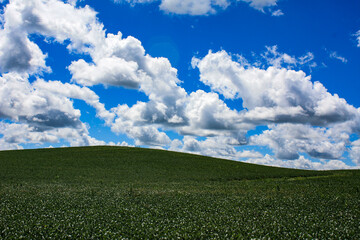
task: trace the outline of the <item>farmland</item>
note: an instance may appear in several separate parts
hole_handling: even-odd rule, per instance
[[[136,148],[114,147],[82,147],[71,148],[7,151],[0,152],[0,239],[7,239],[160,239],[327,239],[360,239],[360,171],[309,171],[268,167],[174,152]]]

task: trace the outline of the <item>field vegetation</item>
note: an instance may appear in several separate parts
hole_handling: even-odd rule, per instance
[[[268,167],[181,153],[137,148],[113,147],[81,147],[70,148],[9,151],[0,151],[0,239],[196,239],[360,239],[360,171],[309,171]]]

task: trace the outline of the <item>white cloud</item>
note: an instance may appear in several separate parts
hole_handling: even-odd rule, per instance
[[[7,72],[12,71],[30,73],[36,73],[44,71],[50,71],[50,68],[46,66],[45,62],[46,56],[35,43],[29,40],[29,35],[34,34],[39,34],[47,38],[50,43],[53,39],[60,43],[64,43],[66,39],[71,41],[68,45],[69,51],[88,52],[90,47],[95,46],[103,42],[104,36],[103,25],[99,23],[96,17],[96,12],[87,6],[83,8],[75,8],[76,1],[71,1],[67,4],[57,0],[15,0],[7,4],[4,10],[3,19],[4,24],[0,30],[0,72]]]
[[[214,137],[208,137],[204,140],[200,141],[195,138],[196,137],[190,136],[185,136],[182,141],[178,140],[174,140],[171,145],[170,150],[175,151],[185,152],[203,155],[208,156],[228,159],[237,160],[245,158],[251,158],[262,157],[262,154],[254,151],[238,151],[230,144],[233,142],[237,142],[237,139],[233,139],[232,137],[224,137],[220,136]]]
[[[32,84],[35,88],[52,95],[59,96],[67,98],[83,100],[89,105],[95,108],[99,117],[104,120],[107,124],[111,124],[115,116],[115,114],[106,110],[104,104],[100,103],[99,96],[94,92],[88,88],[84,87],[80,87],[76,85],[67,83],[62,83],[59,81],[51,81],[47,82],[42,79],[39,79]]]
[[[169,144],[170,140],[165,133],[157,130],[158,127],[165,126],[180,125],[185,123],[184,114],[184,102],[187,95],[184,89],[179,86],[180,81],[177,77],[177,70],[172,67],[168,59],[162,58],[154,58],[146,54],[141,42],[132,37],[122,38],[121,33],[116,34],[118,35],[108,34],[102,45],[93,49],[92,57],[94,61],[93,65],[86,63],[82,60],[72,63],[69,69],[73,75],[73,80],[84,85],[91,85],[98,84],[137,88],[148,96],[150,102],[139,102],[131,107],[124,105],[120,105],[112,110],[116,115],[115,121],[112,125],[112,131],[117,132],[125,133],[130,137],[135,138],[137,145],[147,144],[152,145]],[[112,64],[108,64],[110,58],[111,60]],[[83,68],[85,68],[86,75]]]
[[[294,159],[299,161],[288,162],[266,157],[271,163],[307,166],[316,168],[329,167],[346,167],[341,160],[325,161],[318,165],[298,156],[303,153],[319,158],[340,160],[344,152],[349,150],[349,134],[360,132],[360,111],[336,95],[330,94],[320,82],[311,83],[311,78],[301,71],[294,71],[289,68],[313,63],[314,55],[310,53],[298,58],[285,53],[278,52],[277,47],[268,47],[263,57],[271,67],[265,68],[258,64],[252,64],[239,55],[239,62],[233,61],[231,56],[224,51],[209,54],[202,59],[193,58],[192,65],[200,70],[200,80],[215,92],[196,91],[188,94],[182,86],[175,69],[166,58],[155,58],[148,55],[139,40],[131,36],[124,38],[121,33],[105,35],[105,30],[96,17],[96,12],[89,7],[75,8],[77,1],[68,1],[69,4],[55,0],[14,0],[5,8],[3,28],[0,33],[0,68],[3,73],[0,79],[0,117],[10,122],[2,122],[0,143],[9,148],[18,148],[24,143],[54,143],[63,139],[73,145],[99,145],[112,144],[92,138],[86,125],[80,121],[81,112],[75,108],[72,99],[81,99],[95,109],[97,114],[113,132],[126,134],[135,141],[135,145],[148,145],[225,158],[258,160],[263,155],[254,151],[237,151],[234,146],[248,144],[247,131],[258,126],[269,125],[269,130],[250,139],[250,143],[270,146],[279,158]],[[50,70],[46,65],[46,56],[37,45],[29,40],[32,34],[45,37],[47,43],[57,42],[66,45],[69,50],[87,54],[91,59],[87,61],[81,59],[73,62],[68,68],[72,75],[72,84],[40,79],[41,73]],[[107,110],[95,92],[87,87],[99,84],[137,89],[147,96],[148,102],[138,102],[131,106],[124,104]],[[220,8],[227,8],[229,1],[178,1],[162,0],[161,8],[171,9],[175,7],[179,14],[210,14]],[[227,99],[242,99],[243,111],[230,109],[218,94],[222,94]],[[266,8],[273,9],[277,1],[247,1],[253,7],[262,11]],[[185,135],[183,141],[170,139],[166,133],[169,129]],[[24,50],[25,60],[19,61],[17,47]],[[351,156],[357,154],[356,141],[351,148]],[[4,42],[11,45],[14,50],[10,52],[4,47]],[[29,82],[29,74],[37,76],[37,81]],[[198,140],[193,136],[204,136],[205,140]],[[140,0],[135,3],[150,2]]]
[[[72,63],[69,69],[73,76],[73,79],[78,83],[82,85],[89,86],[96,85],[100,83],[106,85],[121,86],[131,88],[138,88],[140,79],[136,73],[138,69],[138,65],[134,62],[127,62],[120,58],[104,58],[99,61],[97,65],[87,63],[82,59],[76,62]]]
[[[63,139],[69,142],[71,146],[77,146],[100,145],[105,145],[105,142],[97,140],[89,136],[88,130],[84,124],[81,124],[81,126],[75,129],[70,127],[56,128],[51,128],[40,131],[36,127],[26,123],[8,123],[0,122],[0,132],[3,136],[0,140],[1,143],[2,141],[5,145],[6,149],[20,149],[22,148],[20,144],[29,143],[35,144],[52,143],[56,143]]]
[[[135,4],[144,3],[150,3],[159,1],[161,0],[112,0],[116,3],[128,3],[132,5],[133,7]]]
[[[40,34],[48,38],[48,40],[55,39],[58,43],[64,43],[66,39],[71,41],[67,48],[72,51],[83,52],[88,52],[90,48],[103,42],[105,32],[102,24],[99,23],[96,17],[96,12],[86,5],[84,8],[76,8],[73,0],[68,5],[61,1],[55,0],[13,0],[6,6],[3,17],[5,24],[4,24],[0,42],[4,41],[6,38],[25,49],[29,47],[29,51],[38,51],[36,45],[28,42],[27,36],[30,34]],[[38,53],[34,55],[40,55]]]
[[[51,81],[47,82],[41,79],[37,80],[31,84],[25,76],[14,73],[9,73],[0,77],[0,117],[13,123],[1,123],[1,130],[3,145],[10,149],[18,148],[19,144],[24,143],[54,143],[64,139],[74,146],[83,145],[104,145],[105,142],[97,140],[89,136],[88,130],[85,124],[80,121],[80,111],[74,108],[71,99],[79,99],[83,100],[96,109],[99,117],[105,120],[109,125],[114,117],[114,114],[106,110],[103,104],[99,102],[99,98],[94,92],[87,88],[66,83],[66,84],[56,81]]]
[[[165,101],[170,104],[165,104],[162,98],[157,98],[148,102],[139,102],[131,107],[124,105],[120,105],[112,110],[117,116],[112,128],[114,132],[126,133],[131,137],[140,140],[140,142],[147,142],[151,145],[165,144],[169,145],[169,139],[164,136],[157,137],[164,134],[158,131],[151,130],[155,138],[149,138],[149,131],[140,130],[152,126],[151,129],[162,128],[176,130],[182,134],[204,136],[231,136],[235,140],[231,144],[238,145],[246,143],[245,131],[240,128],[252,129],[252,124],[235,124],[239,116],[237,112],[229,109],[216,93],[207,93],[200,90],[175,101]],[[142,140],[145,133],[145,138],[151,140]]]
[[[355,140],[357,141],[352,142],[352,144],[350,152],[350,156],[353,162],[358,166],[360,166],[360,140]]]
[[[108,143],[108,145],[118,146],[129,147],[134,147],[134,146],[124,141],[120,142],[116,143],[116,144],[112,142]]]
[[[357,125],[360,120],[360,110],[350,105],[336,94],[331,95],[320,82],[313,83],[310,78],[304,72],[291,70],[279,66],[262,69],[252,65],[245,61],[245,66],[238,62],[232,60],[231,56],[224,51],[214,53],[210,52],[202,59],[193,59],[192,64],[200,69],[200,80],[214,91],[218,92],[226,98],[233,99],[242,99],[243,108],[245,108],[232,118],[227,116],[228,121],[237,129],[245,123],[257,125],[267,125],[271,129],[250,138],[250,144],[268,146],[275,152],[277,159],[298,159],[302,152],[319,159],[341,159],[343,155],[348,149],[350,133],[360,133]],[[285,55],[281,55],[282,61],[290,63],[298,62],[295,58]],[[331,163],[335,165],[336,161]]]
[[[315,57],[314,57],[313,53],[309,52],[304,55],[297,58],[293,56],[287,55],[289,54],[279,52],[277,47],[279,46],[276,45],[272,46],[266,46],[266,50],[261,56],[266,62],[268,66],[272,66],[278,68],[287,67],[285,68],[291,69],[296,66],[300,65],[301,66],[307,65],[311,67],[315,67],[317,63],[313,62],[313,61]],[[257,65],[265,67],[261,62],[256,62]]]
[[[261,158],[246,160],[245,162],[264,165],[270,166],[281,167],[289,168],[315,170],[324,170],[347,169],[355,169],[358,167],[351,167],[347,165],[342,161],[338,160],[323,161],[319,162],[315,162],[305,158],[306,157],[300,156],[298,159],[285,161],[276,159],[270,156],[271,155],[266,155],[265,157]]]
[[[197,65],[200,71],[200,81],[211,87],[212,90],[221,93],[225,98],[234,99],[241,98],[243,101],[242,106],[248,110],[242,112],[243,121],[256,122],[257,124],[290,122],[297,123],[306,123],[317,126],[328,126],[334,123],[347,121],[360,118],[360,110],[350,105],[336,94],[332,95],[327,90],[320,82],[311,83],[311,78],[302,71],[289,70],[284,68],[272,67],[265,69],[254,67],[248,67],[246,68],[239,63],[232,60],[231,56],[224,51],[215,53],[209,52],[203,59],[194,61]]]
[[[336,124],[345,124],[349,131],[354,131],[354,125],[359,117],[359,110],[347,104],[345,100],[330,94],[320,82],[312,83],[310,78],[303,72],[283,68],[282,65],[292,66],[308,64],[315,58],[312,53],[296,58],[287,54],[278,52],[276,46],[267,48],[267,52],[262,56],[271,65],[276,65],[265,69],[255,67],[246,61],[246,67],[233,60],[225,51],[210,53],[202,59],[193,58],[192,65],[199,68],[202,81],[216,91],[231,99],[242,98],[245,110],[240,112],[229,109],[216,93],[209,93],[199,90],[188,95],[179,85],[176,69],[172,68],[170,62],[164,58],[153,58],[145,53],[140,41],[131,37],[123,39],[120,32],[116,35],[110,34],[104,39],[104,43],[90,49],[94,63],[86,63],[83,59],[73,63],[69,68],[73,75],[73,80],[84,85],[102,84],[129,87],[137,87],[149,97],[149,102],[139,102],[132,106],[121,105],[111,110],[116,114],[115,121],[111,126],[114,132],[124,133],[135,140],[137,145],[168,146],[173,149],[198,153],[229,158],[238,158],[251,157],[252,153],[246,152],[239,153],[227,142],[214,150],[215,142],[220,137],[232,138],[235,145],[248,143],[244,133],[258,125],[276,123],[281,124],[290,123],[287,137],[295,136],[295,140],[286,145],[280,145],[285,138],[281,136],[273,141],[266,142],[266,134],[257,137],[258,144],[270,145],[280,158],[291,159],[298,158],[301,152],[320,158],[339,159],[346,150],[346,137],[333,144],[331,134],[332,130],[325,134],[323,129],[315,130],[309,125],[328,126]],[[183,134],[212,137],[201,142],[192,137],[185,137],[183,143],[176,141],[172,142],[166,134],[159,129],[174,129]],[[304,140],[297,137],[302,125],[296,129],[291,123],[306,124],[308,132],[312,132],[316,139],[325,143],[314,145],[310,138]],[[121,62],[123,66],[134,66],[131,68],[115,68],[116,64],[102,64],[110,59],[115,62]],[[93,70],[95,74],[83,74]],[[278,125],[284,129],[287,125]]]
[[[82,0],[66,0],[66,2],[73,6],[76,6],[79,1],[84,1]]]
[[[218,8],[223,9],[227,8],[230,4],[229,0],[195,0],[197,1],[191,0],[162,0],[161,4],[160,5],[160,9],[166,12],[171,13],[179,14],[196,15],[205,15],[212,14],[216,13],[216,9]]]
[[[157,127],[144,125],[140,126],[136,126],[137,121],[132,118],[132,116],[125,115],[122,118],[120,114],[118,117],[115,121],[111,128],[113,132],[119,133],[123,133],[127,134],[130,138],[135,139],[135,145],[144,145],[159,146],[163,146],[170,145],[171,141],[169,137],[163,132],[159,131]],[[134,115],[139,113],[129,108],[127,110],[133,112]],[[126,106],[122,106],[123,110]]]
[[[66,127],[66,126],[75,128],[80,125],[80,111],[73,108],[73,102],[69,99],[79,99],[84,101],[97,110],[97,114],[108,123],[112,122],[115,115],[105,109],[105,106],[99,102],[99,97],[92,91],[85,87],[81,87],[67,83],[64,84],[58,81],[46,81],[42,79],[37,80],[31,84],[25,75],[21,75],[14,73],[9,73],[0,77],[0,116],[14,121],[26,122],[41,128]]]
[[[137,4],[145,4],[157,2],[160,2],[159,8],[166,13],[185,15],[194,15],[192,16],[215,14],[218,9],[225,9],[231,4],[231,0],[112,0],[116,3],[122,3],[126,2],[134,6]]]
[[[331,51],[329,54],[330,58],[336,59],[344,63],[347,63],[348,61],[347,59],[341,56],[335,51]]]
[[[23,121],[30,122],[39,126],[40,127],[51,127],[70,126],[77,127],[80,123],[79,119],[80,115],[80,111],[73,108],[73,104],[68,98],[58,95],[51,94],[38,88],[34,87],[34,85],[30,84],[26,76],[24,76],[14,73],[9,73],[0,77],[0,116],[16,121]]]
[[[92,57],[95,64],[88,64],[83,59],[73,63],[68,67],[73,75],[73,80],[84,85],[89,86],[99,84],[136,88],[139,86],[141,91],[148,95],[150,100],[164,103],[165,105],[174,106],[178,100],[186,96],[185,90],[179,87],[180,80],[177,77],[177,70],[172,67],[168,59],[164,58],[154,58],[148,55],[145,55],[145,51],[140,41],[130,36],[124,39],[119,31],[118,35],[108,34],[103,43],[96,47],[92,48]],[[84,73],[85,70],[93,74]]]
[[[140,41],[130,36],[122,40],[122,35],[120,32],[116,35],[112,34],[108,34],[101,44],[91,49],[91,53],[94,63],[88,63],[81,59],[72,63],[68,68],[73,76],[73,80],[82,85],[89,86],[100,84],[117,86],[121,86],[129,88],[138,88],[141,80],[146,81],[145,77],[147,72],[152,70],[147,69],[145,51]]]
[[[181,128],[180,132],[187,134],[202,136],[206,136],[217,135],[221,134],[221,132],[234,131],[237,129],[236,122],[239,117],[238,111],[234,110],[230,110],[223,101],[219,99],[219,96],[215,93],[207,93],[199,89],[198,91],[191,93],[187,101],[185,109],[186,118],[189,119],[187,125]]]
[[[50,68],[46,66],[45,62],[46,54],[43,54],[39,47],[36,44],[29,40],[26,34],[20,33],[15,31],[0,29],[0,72],[8,72],[15,71],[21,73],[34,73],[44,71],[50,71]]]
[[[285,14],[279,9],[274,11],[270,14],[273,16],[282,16]]]
[[[150,102],[139,102],[131,107],[124,105],[120,105],[112,110],[116,115],[115,121],[112,125],[113,132],[125,133],[136,140],[137,145],[149,144],[150,145],[168,145],[170,140],[165,133],[158,130],[158,127],[165,126],[183,125],[187,121],[184,112],[184,106],[187,96],[186,91],[177,84],[181,83],[177,77],[177,70],[172,67],[168,59],[164,58],[156,58],[146,55],[140,41],[132,37],[123,38],[120,32],[116,35],[112,34],[108,34],[101,45],[93,47],[91,51],[91,57],[95,63],[87,63],[83,60],[79,60],[70,64],[69,69],[73,75],[73,81],[86,86],[91,86],[97,84],[119,86],[131,88],[137,88],[148,96]]]
[[[237,153],[237,157],[241,159],[244,158],[252,158],[250,159],[257,158],[261,158],[265,157],[260,153],[252,150],[251,151],[245,150]]]
[[[360,47],[360,30],[355,33],[355,37],[356,37],[358,42],[357,47]]]
[[[270,126],[270,130],[266,130],[262,134],[253,136],[249,139],[251,144],[269,146],[275,153],[277,158],[282,159],[291,159],[291,160],[299,158],[299,153],[306,153],[314,158],[327,159],[340,159],[345,151],[349,136],[345,133],[335,134],[331,131],[329,131],[324,128],[313,128],[309,125],[295,124],[279,124],[281,125]]]
[[[269,9],[273,16],[279,16],[284,14],[279,10],[272,10],[272,8],[276,6],[278,0],[112,0],[116,3],[128,3],[133,6],[137,4],[142,4],[155,3],[160,2],[159,8],[163,11],[167,13],[198,16],[199,15],[208,15],[217,13],[220,10],[226,9],[228,7],[233,3],[241,1],[244,2],[249,3],[250,6],[259,11],[264,12],[265,9]]]
[[[94,92],[87,88],[57,81],[46,81],[42,79],[38,79],[31,84],[28,80],[29,74],[41,75],[42,71],[50,71],[45,62],[46,56],[35,43],[28,40],[31,34],[43,35],[48,43],[54,40],[62,44],[66,43],[70,51],[90,53],[97,46],[105,41],[103,25],[98,22],[95,11],[88,7],[80,8],[75,7],[77,1],[68,1],[69,5],[56,0],[15,0],[6,5],[3,16],[3,24],[0,33],[0,69],[3,73],[8,72],[0,77],[0,117],[15,122],[6,126],[8,130],[3,132],[1,140],[7,142],[9,148],[14,148],[21,143],[34,143],[55,142],[65,138],[72,145],[101,145],[106,144],[89,136],[87,128],[80,120],[80,111],[74,108],[72,99],[79,99],[83,100],[95,108],[99,117],[109,124],[113,121],[115,115],[105,109],[104,104],[100,103],[99,98]]]
[[[266,8],[272,7],[277,5],[277,1],[279,0],[237,0],[239,1],[243,1],[249,3],[251,7],[252,7],[258,10],[262,11]]]

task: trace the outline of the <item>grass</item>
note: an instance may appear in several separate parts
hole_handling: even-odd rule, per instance
[[[360,171],[309,171],[268,167],[194,155],[147,149],[114,147],[85,147],[83,148],[72,148],[8,151],[0,152],[0,239],[9,239],[177,239],[360,239]]]

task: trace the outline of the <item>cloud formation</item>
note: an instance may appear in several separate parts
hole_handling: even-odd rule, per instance
[[[331,51],[329,54],[330,58],[339,60],[340,61],[343,63],[347,63],[348,61],[345,57],[341,56],[335,51]]]
[[[38,78],[34,81],[29,81],[30,75],[37,76],[52,70],[46,64],[47,55],[42,52],[38,45],[30,40],[30,36],[35,34],[43,36],[45,41],[50,44],[54,41],[66,45],[70,52],[87,53],[105,37],[103,27],[96,18],[96,14],[90,7],[75,8],[76,1],[72,1],[68,4],[55,0],[42,1],[38,0],[25,1],[16,0],[6,5],[3,15],[3,23],[0,33],[0,70],[3,74],[0,78],[0,118],[8,120],[1,123],[2,145],[11,148],[21,148],[21,144],[33,144],[54,143],[63,140],[68,141],[72,146],[83,145],[105,144],[105,142],[97,140],[89,136],[88,127],[80,119],[81,114],[80,110],[74,108],[72,99],[79,99],[84,101],[95,108],[98,116],[108,123],[116,116],[105,109],[104,104],[100,103],[99,98],[94,92],[85,87],[80,87],[72,84]]]
[[[237,151],[234,146],[239,144],[232,138],[220,136],[214,137],[209,137],[204,140],[198,140],[192,136],[185,136],[182,141],[174,140],[171,145],[170,150],[179,151],[198,154],[202,155],[215,157],[222,158],[240,160],[246,159],[259,158],[264,157],[261,153],[251,150]]]
[[[264,11],[265,8],[275,6],[277,5],[277,1],[279,0],[239,0],[242,1],[249,3],[250,6],[258,10],[263,11]]]
[[[238,62],[232,60],[232,57],[224,51],[213,53],[211,51],[202,59],[193,59],[193,66],[196,66],[200,72],[200,81],[209,86],[214,91],[218,92],[228,99],[242,99],[242,107],[247,110],[242,115],[242,121],[255,122],[259,124],[276,123],[295,123],[310,124],[314,126],[326,126],[359,118],[359,110],[350,105],[336,94],[332,95],[327,90],[320,82],[312,82],[311,77],[306,75],[303,71],[295,71],[280,67],[276,64],[266,69],[257,68],[253,66],[245,67]]]
[[[347,169],[354,169],[354,167],[350,167],[340,160],[336,160],[324,161],[315,162],[308,159],[301,155],[298,159],[285,161],[277,159],[274,158],[269,155],[265,155],[265,157],[261,158],[255,158],[248,160],[245,161],[245,162],[264,165],[271,166],[280,167],[291,168],[300,169],[313,170],[311,169],[320,170],[326,170]]]
[[[5,143],[1,146],[6,146],[11,149],[16,149],[21,148],[19,144],[26,143],[38,144],[59,142],[61,139],[69,142],[71,146],[88,145],[104,145],[105,142],[97,140],[89,136],[88,127],[80,119],[81,114],[79,110],[74,108],[73,103],[70,99],[79,99],[86,102],[97,110],[97,115],[106,122],[112,121],[114,115],[106,110],[103,104],[99,102],[99,98],[94,92],[87,88],[57,81],[46,81],[42,79],[38,79],[31,84],[26,76],[15,73],[8,73],[0,77],[0,117],[12,122],[11,123],[1,122],[1,129],[0,133],[4,136],[0,139]]]
[[[62,140],[64,140],[70,143],[70,146],[83,146],[102,145],[106,145],[107,143],[98,140],[89,136],[88,128],[83,124],[75,129],[71,127],[48,128],[40,130],[35,126],[31,124],[25,123],[8,123],[0,122],[0,132],[3,136],[0,140],[1,145],[0,150],[15,149],[21,149],[23,148],[21,144],[39,144],[39,146],[45,143],[57,143]]]
[[[350,155],[354,163],[358,166],[360,165],[360,140],[355,140],[357,141],[352,142],[351,150],[350,151]]]
[[[294,160],[300,157],[299,153],[305,153],[312,157],[320,159],[340,159],[346,149],[346,145],[349,141],[349,137],[346,133],[336,134],[325,128],[314,128],[308,125],[287,123],[271,126],[270,124],[270,130],[265,131],[259,135],[252,136],[250,142],[255,145],[269,146],[274,151],[277,158],[282,159]]]
[[[31,0],[27,1],[17,0],[6,5],[3,16],[4,23],[0,32],[0,72],[7,72],[13,71],[32,74],[37,72],[46,71],[50,71],[50,68],[46,66],[45,62],[46,56],[35,43],[29,40],[29,35],[34,34],[39,34],[45,37],[49,41],[55,40],[57,42],[62,44],[69,39],[68,50],[83,53],[88,53],[90,48],[103,42],[104,34],[103,25],[99,23],[96,17],[96,12],[87,6],[83,8],[76,8],[70,4],[66,4],[57,0],[49,0],[45,1],[39,0]]]
[[[225,51],[209,52],[205,57],[192,59],[192,66],[200,71],[200,81],[209,87],[210,91],[198,90],[188,93],[182,86],[176,70],[166,58],[149,56],[139,40],[131,36],[124,38],[120,31],[116,34],[106,34],[104,27],[97,19],[96,12],[89,7],[76,7],[76,1],[63,2],[58,0],[14,0],[4,8],[3,17],[4,21],[0,33],[0,119],[0,144],[3,149],[21,148],[25,144],[57,143],[63,140],[74,146],[83,145],[114,144],[94,139],[90,136],[87,124],[81,121],[81,111],[74,107],[73,99],[82,100],[96,110],[96,115],[115,133],[125,134],[138,145],[152,146],[218,157],[279,166],[322,169],[347,167],[342,158],[347,152],[356,166],[360,165],[358,157],[359,141],[351,141],[350,135],[360,133],[360,109],[349,104],[337,95],[329,93],[322,83],[313,81],[303,71],[294,69],[305,66],[314,67],[314,55],[309,52],[299,58],[279,51],[276,46],[267,47],[260,60],[252,63],[240,55],[231,55]],[[46,78],[43,74],[52,70],[46,64],[47,56],[30,37],[35,34],[49,44],[59,43],[66,46],[69,53],[82,53],[68,68],[72,77],[61,82]],[[93,90],[95,85],[113,86],[136,90],[145,94],[147,100],[139,101],[131,106],[122,103],[108,110]],[[212,13],[218,8],[227,8],[231,2],[226,0],[210,1],[177,1],[163,0],[160,6],[163,10],[176,8],[179,14],[199,15]],[[254,8],[261,11],[276,6],[277,0],[245,0]],[[276,156],[264,155],[256,150],[257,146],[265,146],[271,149]],[[264,125],[268,129],[249,137],[248,132]],[[172,139],[166,134],[170,131],[179,134],[180,139]],[[230,99],[239,105],[232,109],[227,104]],[[134,4],[150,2],[145,0],[129,1]],[[250,145],[254,150],[240,149],[244,145]],[[319,162],[309,161],[306,156],[319,159]]]
[[[209,15],[217,13],[220,10],[222,10],[237,2],[244,2],[249,4],[253,8],[262,12],[265,12],[265,9],[269,9],[273,16],[279,16],[283,15],[280,9],[276,10],[272,9],[277,5],[278,0],[112,0],[116,3],[122,3],[126,2],[134,6],[137,4],[152,3],[156,3],[160,2],[159,8],[166,13],[197,16],[202,15]]]
[[[217,9],[223,9],[227,8],[230,4],[231,3],[227,0],[217,0],[213,1],[207,0],[196,0],[198,1],[190,0],[162,0],[160,6],[159,6],[162,11],[169,13],[179,14],[196,15],[205,15],[212,14],[216,13]]]
[[[302,153],[318,159],[341,159],[345,151],[349,151],[349,135],[359,133],[360,110],[350,105],[336,94],[330,94],[320,82],[312,82],[310,77],[301,71],[297,71],[281,67],[278,61],[270,61],[274,65],[264,69],[252,65],[243,59],[239,62],[235,61],[227,52],[221,51],[214,53],[210,51],[203,59],[193,58],[193,67],[197,67],[200,72],[200,80],[214,91],[229,99],[241,99],[243,110],[239,112],[237,122],[268,126],[270,129],[250,138],[250,144],[267,146],[271,148],[278,159],[298,160]],[[283,54],[280,58],[289,63],[295,63],[295,58]]]
[[[355,33],[355,37],[357,38],[357,43],[358,41],[357,47],[360,47],[360,30]]]

